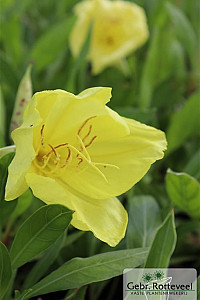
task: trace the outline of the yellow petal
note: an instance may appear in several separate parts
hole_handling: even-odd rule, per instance
[[[87,197],[79,198],[74,192],[72,193],[68,190],[67,185],[54,179],[38,175],[34,173],[28,173],[26,176],[27,183],[31,188],[35,196],[39,198],[48,204],[57,203],[64,205],[76,212],[73,215],[72,225],[81,230],[89,230],[93,232],[96,237],[114,247],[124,237],[128,219],[127,214],[124,208],[117,198],[112,198],[104,200],[98,200]]]
[[[96,10],[94,26],[92,37],[90,56],[91,62],[92,60],[93,73],[96,74],[100,72],[108,65],[114,64],[122,58],[126,56],[139,47],[148,39],[148,29],[147,27],[145,13],[143,9],[135,4],[129,2],[119,1],[101,1],[101,4],[98,10]]]
[[[78,56],[83,45],[86,37],[87,37],[89,27],[94,13],[95,5],[95,1],[82,1],[75,6],[75,14],[78,15],[78,18],[75,25],[72,30],[69,38],[70,46],[72,52],[74,56]]]
[[[29,169],[31,165],[32,161],[35,157],[35,150],[33,144],[33,133],[34,129],[40,124],[42,120],[39,113],[36,108],[36,101],[31,101],[28,106],[26,110],[27,117],[24,120],[23,124],[18,128],[12,132],[12,137],[14,142],[16,146],[16,154],[8,169],[8,178],[6,186],[6,190],[5,199],[8,200],[12,200],[16,198],[26,191],[28,187],[25,181],[25,175]]]
[[[60,94],[58,94],[56,102],[53,104],[45,122],[45,136],[49,143],[54,144],[54,145],[68,142],[72,143],[76,137],[78,129],[82,125],[84,121],[92,116],[96,116],[103,115],[107,114],[107,109],[105,105],[109,100],[111,96],[111,88],[99,87],[101,88],[91,88],[84,91],[77,96],[73,95],[73,97],[67,94],[60,97]]]
[[[107,179],[107,181],[93,168],[86,167],[86,165],[80,165],[80,172],[78,170],[69,176],[66,175],[63,179],[66,182],[74,189],[92,198],[98,198],[103,199],[119,195],[125,192],[140,180],[147,172],[152,164],[163,157],[163,152],[166,148],[166,141],[165,134],[161,131],[149,126],[140,123],[133,120],[122,118],[126,122],[130,129],[130,134],[120,139],[110,140],[93,143],[90,150],[90,154],[93,162],[98,163],[102,163],[102,166],[96,165],[101,171]],[[66,168],[66,174],[71,171]],[[110,164],[114,166],[106,166],[106,164]],[[105,168],[103,165],[105,162]],[[104,124],[106,126],[105,121]]]
[[[112,247],[116,246],[125,235],[128,219],[127,213],[123,206],[117,198],[113,197],[105,200],[82,201],[82,199],[76,198],[76,203],[77,211],[75,211],[72,223],[73,226],[81,230],[85,230],[83,225],[87,224],[89,230],[92,231],[97,238],[107,243]]]
[[[100,72],[107,66],[115,64],[123,58],[142,45],[147,39],[149,34],[144,10],[136,4],[128,2],[122,1],[92,0],[94,1],[83,1],[76,6],[75,12],[78,17],[70,37],[70,45],[73,55],[76,56],[80,53],[83,43],[86,38],[90,24],[92,24],[92,30],[91,43],[88,57],[92,64],[92,71],[95,75]]]

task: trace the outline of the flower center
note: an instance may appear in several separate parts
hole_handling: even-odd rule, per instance
[[[78,144],[78,148],[68,142],[56,145],[45,143],[44,133],[45,129],[45,124],[42,125],[40,132],[40,142],[37,151],[36,159],[34,161],[35,166],[43,173],[47,176],[51,175],[56,176],[60,176],[62,171],[67,167],[77,170],[81,168],[81,164],[85,163],[85,168],[81,169],[84,171],[89,167],[93,168],[107,183],[108,181],[105,175],[98,167],[109,167],[119,169],[119,167],[115,165],[104,163],[97,162],[93,162],[87,149],[90,147],[97,137],[96,135],[92,136],[92,124],[89,124],[90,120],[96,118],[96,116],[92,116],[84,121],[78,130],[76,136]],[[83,132],[86,127],[87,131],[84,135]]]

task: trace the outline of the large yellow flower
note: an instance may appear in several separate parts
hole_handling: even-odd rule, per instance
[[[91,44],[88,57],[92,64],[92,70],[94,74],[100,73],[104,67],[115,64],[123,58],[142,45],[148,39],[148,30],[146,22],[146,18],[144,10],[140,7],[133,3],[122,1],[92,0],[87,0],[80,3],[75,6],[75,13],[78,18],[70,36],[70,45],[73,55],[76,56],[79,54],[87,35],[90,24],[92,24],[92,29]]]
[[[9,168],[9,174],[6,189],[6,200],[15,199],[30,187],[35,195],[47,204],[60,203],[75,211],[73,215],[72,225],[79,229],[92,231],[96,237],[114,247],[124,237],[127,224],[127,213],[119,201],[115,196],[122,194],[129,189],[143,177],[152,163],[163,157],[163,151],[166,147],[166,140],[163,132],[130,119],[123,118],[105,105],[111,97],[111,89],[98,87],[86,90],[76,96],[65,91],[60,90],[39,92],[34,95],[25,112],[23,124],[11,133],[16,146],[16,154]]]

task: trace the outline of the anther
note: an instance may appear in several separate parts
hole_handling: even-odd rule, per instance
[[[84,143],[86,139],[90,134],[92,129],[92,125],[89,126],[89,131],[88,132],[82,140],[83,142]]]
[[[96,117],[97,116],[93,116],[85,120],[81,126],[78,131],[78,135],[80,135],[81,132],[84,127],[88,122],[90,120]]]
[[[85,145],[85,148],[89,147],[97,137],[98,136],[94,136],[90,141],[89,143]]]
[[[58,157],[58,155],[54,147],[50,144],[48,144],[50,148],[51,148],[53,152],[56,157],[57,159]]]
[[[41,130],[40,129],[41,139],[41,144],[43,147],[44,143],[44,139],[43,132],[45,125],[46,124],[43,124]]]

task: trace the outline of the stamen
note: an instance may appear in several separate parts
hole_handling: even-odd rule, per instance
[[[84,160],[80,157],[78,157],[79,161],[78,165],[76,166],[79,166],[83,161]]]
[[[41,145],[44,146],[44,139],[43,132],[45,125],[46,124],[43,124],[40,131],[41,139]]]
[[[85,144],[85,148],[89,147],[92,143],[97,137],[98,136],[94,136],[86,146]]]
[[[58,145],[55,147],[53,148],[55,149],[68,145],[68,143],[64,143],[59,145]]]
[[[82,140],[83,142],[84,143],[86,139],[90,134],[92,129],[92,125],[89,126],[89,131],[88,132]]]
[[[50,144],[48,144],[50,148],[51,148],[53,152],[56,157],[57,159],[58,157],[58,155],[54,147]]]
[[[81,150],[80,151],[84,150],[87,157],[87,159],[91,161],[90,155],[89,155],[88,151],[87,151],[85,146],[82,140],[78,134],[77,137],[81,145]],[[78,158],[78,155],[77,156]]]
[[[42,168],[40,169],[44,169],[47,165],[50,159],[51,155],[50,154],[47,158],[46,156],[47,155],[43,156],[43,160],[45,160],[44,164],[43,165],[39,165],[37,162],[37,159],[34,161],[37,167]],[[53,153],[52,151],[51,154]]]
[[[110,164],[104,163],[95,163],[94,161],[94,165],[97,165],[105,167],[114,167],[112,168],[120,169],[118,166]]]
[[[93,116],[85,120],[81,126],[78,131],[78,135],[80,135],[81,132],[84,127],[88,122],[90,120],[96,117],[97,116]]]
[[[65,164],[60,167],[63,168],[67,165],[67,164],[71,155],[71,151],[69,147],[67,147],[68,151],[68,155],[66,159]]]
[[[108,181],[106,177],[103,173],[103,172],[100,171],[93,163],[94,162],[89,162],[90,166],[94,168],[104,179],[108,184]]]

